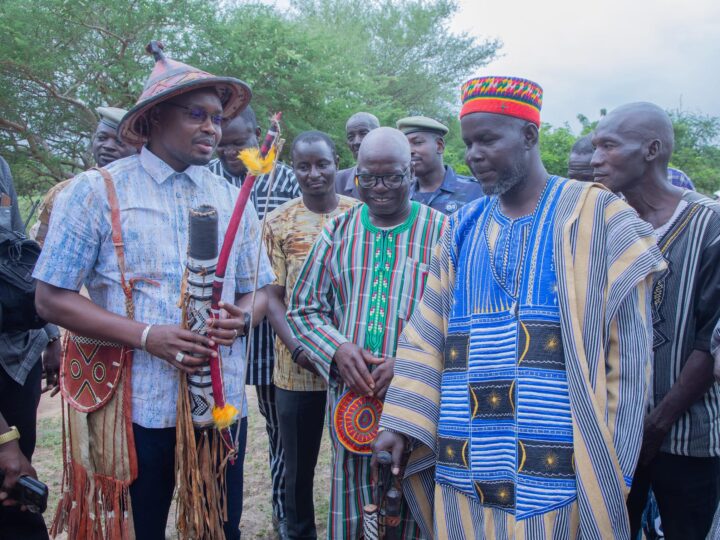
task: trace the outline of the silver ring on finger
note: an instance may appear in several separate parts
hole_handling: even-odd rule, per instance
[[[235,329],[233,330],[235,334],[234,339],[235,340],[237,340],[240,334],[239,333],[238,329]]]
[[[175,359],[177,362],[182,364],[184,360],[185,354],[182,352],[178,352],[175,357]]]

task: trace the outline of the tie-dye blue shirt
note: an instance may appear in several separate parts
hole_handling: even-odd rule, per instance
[[[222,241],[239,190],[204,167],[192,165],[180,174],[144,147],[140,154],[114,162],[106,167],[113,178],[118,196],[125,253],[127,278],[140,277],[156,281],[158,286],[139,281],[134,292],[135,319],[143,323],[164,324],[180,324],[181,312],[177,305],[187,257],[189,210],[205,203],[215,207],[219,216],[219,246]],[[78,176],[58,197],[43,250],[34,273],[37,279],[65,289],[78,290],[85,285],[93,302],[114,313],[125,315],[124,295],[120,285],[119,271],[111,237],[110,213],[104,181],[97,171],[88,171]],[[169,363],[136,349],[132,369],[133,421],[148,429],[175,426],[179,372]],[[248,203],[227,268],[222,301],[233,303],[235,295],[251,291],[261,236],[257,215],[252,205]],[[232,348],[221,347],[227,401],[238,407],[243,403],[244,381],[244,345],[239,339]],[[258,288],[270,283],[275,279],[263,247],[259,267]]]

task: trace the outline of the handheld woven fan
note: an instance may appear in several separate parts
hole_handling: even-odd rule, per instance
[[[351,391],[347,391],[341,397],[335,407],[333,415],[333,425],[336,436],[341,445],[351,452],[360,455],[370,455],[372,451],[371,446],[377,435],[380,417],[383,406],[382,402],[373,396],[361,396]]]

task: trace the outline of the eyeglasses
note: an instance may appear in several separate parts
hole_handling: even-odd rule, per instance
[[[187,112],[188,117],[194,122],[200,124],[204,124],[209,116],[213,125],[220,126],[224,119],[222,115],[218,114],[209,114],[204,108],[197,106],[190,107],[170,102],[166,102],[166,104],[183,109]]]
[[[369,189],[375,187],[380,180],[387,189],[395,189],[402,185],[406,177],[410,167],[408,165],[401,174],[395,173],[380,175],[375,175],[367,173],[358,173],[355,178],[358,184],[365,189]]]

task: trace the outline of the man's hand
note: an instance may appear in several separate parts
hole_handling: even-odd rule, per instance
[[[373,444],[373,452],[371,462],[371,474],[372,478],[378,478],[378,465],[377,456],[379,452],[386,451],[390,453],[392,457],[392,474],[396,476],[400,474],[402,463],[402,458],[406,445],[406,440],[404,436],[398,433],[387,431],[381,431],[377,437]]]
[[[368,396],[372,395],[375,388],[375,382],[367,367],[367,364],[379,364],[383,363],[383,359],[375,357],[367,351],[350,342],[346,342],[337,349],[333,358],[338,368],[341,377],[347,386],[352,390],[359,395],[364,395]]]
[[[233,304],[229,304],[220,302],[219,306],[223,311],[220,319],[211,319],[208,323],[208,336],[214,340],[220,345],[228,346],[232,346],[234,342],[239,336],[243,336],[247,334],[250,320],[249,314]]]
[[[371,374],[375,382],[374,394],[379,400],[384,401],[387,390],[392,380],[394,373],[395,357],[385,357],[381,365],[374,370]]]
[[[659,451],[668,432],[668,429],[664,428],[662,422],[654,415],[655,411],[653,411],[645,417],[643,436],[643,440],[639,458],[639,465],[647,466],[655,457]]]
[[[211,348],[213,341],[207,337],[192,332],[175,325],[153,325],[147,337],[146,348],[150,354],[166,361],[175,367],[189,374],[193,374],[201,367],[206,365],[210,356],[217,356]],[[176,357],[181,351],[184,355],[182,363],[178,362]],[[191,356],[189,352],[196,356]]]
[[[16,483],[20,476],[27,475],[37,479],[36,472],[24,455],[22,453],[16,439],[0,446],[0,470],[4,472],[5,477],[2,486],[0,486],[0,501],[3,506],[17,505],[17,501],[9,498],[9,493],[11,493]]]
[[[47,345],[42,355],[42,364],[46,382],[46,386],[42,390],[42,394],[51,390],[51,397],[55,396],[60,391],[59,382],[59,373],[61,362],[61,346],[60,339],[56,339]]]
[[[295,362],[299,366],[304,369],[312,373],[317,376],[321,376],[314,365],[309,359],[303,349],[299,354]]]

